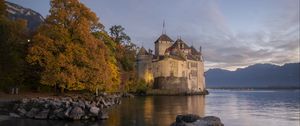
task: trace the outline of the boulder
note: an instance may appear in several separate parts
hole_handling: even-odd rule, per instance
[[[20,117],[18,114],[14,113],[9,113],[9,116],[17,118],[21,118]]]
[[[198,120],[192,124],[196,125],[194,126],[223,126],[225,125],[221,122],[220,118],[213,116],[207,116],[201,119],[202,120]]]
[[[189,123],[197,121],[199,119],[201,119],[201,117],[197,115],[193,114],[188,114],[184,115],[177,115],[176,120],[176,122],[184,122]]]
[[[80,100],[77,102],[77,105],[83,109],[85,109],[85,105],[84,101]]]
[[[89,111],[90,111],[90,113],[97,116],[99,112],[100,109],[97,107],[91,107]]]
[[[54,110],[53,114],[54,116],[51,115],[51,118],[54,118],[55,120],[57,117],[58,119],[65,119],[66,117],[68,117],[68,114],[67,114],[67,116],[66,116],[66,114],[62,108],[61,109]],[[49,118],[50,118],[50,115]],[[68,112],[68,113],[70,113]],[[70,111],[70,110],[69,110]]]
[[[19,114],[19,115],[24,116],[26,116],[24,115],[28,112],[23,108],[18,108],[17,110]]]
[[[192,114],[188,114],[184,115],[179,115],[176,117],[176,121],[170,125],[173,126],[223,126],[225,125],[221,122],[220,118],[213,116],[208,116],[201,118],[200,116]]]
[[[70,110],[69,117],[74,120],[78,120],[81,119],[82,115],[83,117],[85,113],[81,107],[76,107],[78,106],[74,107],[71,111]]]
[[[43,110],[35,115],[34,118],[39,119],[47,119],[49,111],[49,109],[45,109],[47,110]]]
[[[123,93],[122,97],[125,97],[134,98],[134,95],[129,93]]]
[[[69,117],[70,112],[72,109],[72,107],[70,107],[66,109],[64,113],[65,118],[66,117]]]
[[[31,118],[32,118],[38,113],[39,109],[35,108],[32,108],[31,110],[26,113],[26,117]]]
[[[21,100],[12,102],[9,103],[10,107],[6,107],[8,114],[13,117],[23,117],[37,119],[71,119],[76,120],[80,119],[84,120],[89,119],[95,120],[96,119],[107,119],[108,117],[107,113],[103,111],[102,112],[103,108],[107,108],[116,104],[120,104],[121,102],[120,97],[122,96],[119,94],[109,95],[104,93],[100,96],[88,97],[89,98],[83,97],[73,96],[53,98],[49,97],[25,98]],[[8,113],[10,112],[16,112],[14,113]]]
[[[22,104],[27,104],[29,101],[29,99],[25,98],[24,97],[21,101]]]

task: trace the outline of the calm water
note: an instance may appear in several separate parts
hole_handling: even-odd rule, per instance
[[[273,126],[300,126],[300,90],[273,90],[275,91],[267,90],[248,91],[226,90],[210,90],[210,95],[205,97],[201,96],[167,96],[145,97],[137,97],[133,99],[123,99],[122,105],[114,107],[110,112],[110,117],[107,121],[89,122],[76,122],[54,121],[48,121],[24,119],[13,119],[0,116],[0,126],[8,125],[17,126],[38,126],[42,125],[45,126],[49,125],[62,126],[80,126],[84,125],[103,126],[146,126],[150,125],[163,126],[169,126],[175,119],[177,114],[192,113],[204,116],[212,115],[220,117],[223,123],[227,126],[266,126],[264,125]]]

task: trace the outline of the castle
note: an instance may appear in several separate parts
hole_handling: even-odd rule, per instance
[[[137,55],[137,70],[138,78],[145,80],[147,83],[152,84],[153,89],[159,89],[174,90],[178,92],[204,92],[205,90],[204,64],[202,53],[200,48],[198,52],[193,46],[189,46],[180,38],[175,41],[175,42],[169,37],[164,33],[154,42],[155,46],[155,52],[153,55],[151,50],[148,51],[143,47],[140,49]]]

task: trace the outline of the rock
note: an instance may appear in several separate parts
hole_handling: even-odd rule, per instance
[[[108,104],[103,98],[100,103],[102,105],[106,107],[108,106]]]
[[[81,119],[82,115],[83,117],[85,113],[84,112],[81,107],[74,107],[70,112],[69,117],[74,120],[78,120]]]
[[[26,117],[31,118],[32,118],[36,115],[39,110],[36,108],[32,108],[31,110],[26,113]]]
[[[125,97],[134,98],[134,95],[133,95],[129,93],[123,93],[122,97]]]
[[[64,103],[64,107],[69,108],[70,106],[70,102],[69,101],[65,101]]]
[[[24,116],[26,116],[24,115],[28,112],[23,108],[18,108],[17,110],[19,113],[19,115]]]
[[[57,112],[54,112],[55,113],[54,117],[53,116],[51,116],[52,118],[65,119],[66,117],[68,117],[68,113],[67,116],[66,116],[66,113],[63,111],[63,109],[60,111],[57,110]],[[55,110],[56,111],[56,110]],[[68,112],[69,113],[69,112]]]
[[[27,104],[29,101],[29,99],[25,98],[21,100],[22,105],[23,104]]]
[[[109,95],[105,92],[104,92],[99,95],[105,96]]]
[[[74,107],[80,107],[84,109],[85,107],[84,101],[83,103],[81,100],[79,100],[75,102],[70,102],[73,104],[70,104]]]
[[[198,120],[195,122],[193,123],[197,126],[224,126],[224,123],[223,125],[220,119],[220,118],[213,116],[207,116],[205,117],[200,120]]]
[[[179,115],[176,117],[176,121],[170,125],[173,126],[223,126],[225,125],[221,122],[220,118],[213,116],[207,116],[202,118],[197,115],[192,114],[189,114],[185,115]]]
[[[43,105],[45,106],[43,107],[48,109],[50,105],[51,104],[46,103]]]
[[[108,114],[106,112],[102,111],[101,110],[98,114],[98,119],[101,120],[105,120],[109,118]]]
[[[13,117],[22,117],[40,119],[71,119],[75,120],[80,119],[94,119],[92,120],[99,119],[107,119],[108,117],[107,112],[100,112],[103,108],[107,108],[116,104],[120,104],[121,102],[120,97],[123,96],[119,94],[115,94],[109,95],[105,93],[100,96],[86,97],[71,96],[55,98],[49,97],[42,97],[23,99],[18,101],[10,102],[11,107],[7,107],[7,114]],[[9,113],[10,112],[17,112],[15,113]]]
[[[21,118],[20,117],[18,114],[14,113],[9,113],[9,116],[17,118]]]
[[[90,103],[88,102],[90,101],[84,101],[85,107],[85,108],[90,109],[92,107]]]
[[[92,114],[97,116],[99,112],[100,109],[97,107],[91,107],[89,111],[91,112],[89,113],[93,113]]]
[[[47,119],[49,111],[49,109],[45,109],[47,110],[43,110],[35,115],[34,118],[39,119]]]
[[[70,106],[69,109],[68,107],[64,113],[64,115],[65,117],[69,117],[70,112],[72,109]]]
[[[89,116],[86,115],[81,118],[85,120],[89,119]]]
[[[185,122],[189,123],[194,122],[199,119],[202,118],[197,115],[193,114],[187,114],[185,115],[178,115],[176,118],[176,122]]]

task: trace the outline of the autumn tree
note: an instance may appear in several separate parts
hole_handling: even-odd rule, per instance
[[[136,45],[132,42],[130,38],[125,32],[125,28],[124,28],[120,25],[115,25],[110,28],[110,34],[111,38],[116,45],[115,46],[116,50],[119,50],[115,52],[116,58],[118,62],[119,66],[121,70],[122,78],[122,89],[126,91],[130,91],[131,89],[136,87],[137,79],[135,66],[136,58],[136,53],[137,49]],[[112,42],[107,42],[110,43]]]
[[[118,67],[116,65],[116,61],[107,48],[103,41],[95,36],[95,33],[103,31],[104,26],[99,21],[96,15],[92,11],[77,0],[52,0],[51,3],[50,15],[45,19],[45,23],[39,28],[37,33],[33,38],[32,42],[29,49],[29,53],[27,60],[32,64],[38,64],[42,69],[40,82],[45,85],[56,86],[62,89],[75,90],[87,89],[93,92],[104,91],[116,91],[120,82],[119,71]]]
[[[26,21],[22,20],[11,20],[7,18],[4,0],[0,0],[0,87],[2,88],[6,88],[12,86],[17,86],[21,84],[23,82],[26,65],[25,58],[27,42],[26,38],[27,36]]]

